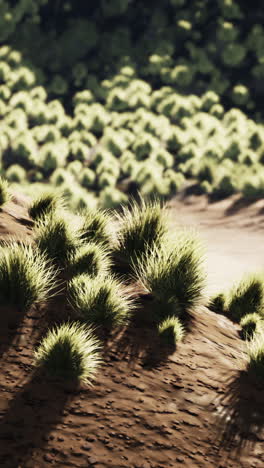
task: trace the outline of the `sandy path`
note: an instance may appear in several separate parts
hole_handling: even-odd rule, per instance
[[[226,201],[219,202],[208,206],[204,198],[193,199],[191,204],[185,204],[174,201],[171,205],[173,208],[173,220],[180,224],[190,226],[196,230],[203,241],[206,248],[206,257],[205,261],[206,269],[208,273],[207,286],[208,293],[212,293],[217,292],[224,288],[229,288],[233,283],[241,278],[246,273],[264,270],[264,245],[263,238],[264,230],[262,208],[263,202],[255,203],[247,207],[243,206],[240,210],[235,208],[240,206],[236,198]]]

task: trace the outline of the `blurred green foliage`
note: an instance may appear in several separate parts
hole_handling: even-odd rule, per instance
[[[240,191],[247,197],[256,199],[263,196],[264,184],[264,139],[262,102],[264,69],[264,29],[262,25],[264,13],[259,1],[254,10],[248,3],[235,0],[220,0],[213,2],[206,0],[167,0],[163,2],[130,0],[101,0],[97,2],[34,0],[6,1],[0,1],[0,102],[0,154],[1,174],[28,193],[37,190],[48,183],[59,187],[73,209],[80,209],[90,204],[108,207],[127,202],[128,196],[139,191],[145,196],[168,198],[190,183],[198,182],[200,192],[219,197],[224,197]]]

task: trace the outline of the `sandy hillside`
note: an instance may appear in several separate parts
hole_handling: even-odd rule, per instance
[[[0,468],[82,467],[143,468],[194,467],[251,468],[264,466],[263,442],[264,438],[264,405],[263,384],[250,380],[245,371],[244,343],[240,340],[238,328],[227,319],[202,308],[193,315],[188,325],[188,335],[176,350],[162,348],[154,329],[133,326],[112,337],[105,345],[105,362],[92,389],[67,387],[45,381],[42,376],[34,375],[31,363],[34,344],[44,332],[47,322],[68,311],[62,301],[53,301],[48,311],[34,310],[25,317],[19,317],[17,327],[12,322],[8,328],[6,322],[9,311],[1,310],[0,321],[0,348],[1,364],[0,387]],[[208,290],[219,290],[247,271],[261,267],[264,259],[262,206],[255,204],[247,207],[241,206],[235,199],[207,206],[204,199],[192,199],[192,205],[175,200],[170,204],[176,223],[197,226],[207,244]],[[30,239],[30,223],[24,206],[18,200],[0,214],[0,234],[3,239],[10,233]]]

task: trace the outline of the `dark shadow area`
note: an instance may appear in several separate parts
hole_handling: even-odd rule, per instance
[[[22,312],[15,308],[10,306],[0,307],[0,359],[7,352],[10,347],[15,347],[13,348],[24,346],[30,343],[35,347],[47,333],[48,329],[57,324],[73,319],[72,311],[65,298],[65,294],[60,283],[56,293],[55,297],[50,298],[49,303],[42,305],[34,305],[28,313]]]
[[[2,417],[0,413],[0,466],[7,468],[22,467],[27,466],[27,462],[33,460],[34,455],[33,452],[43,450],[52,438],[51,433],[64,418],[68,413],[69,405],[74,398],[81,393],[85,392],[85,399],[93,399],[98,396],[95,391],[88,388],[83,390],[79,388],[78,383],[67,384],[61,381],[53,381],[49,380],[43,375],[34,374],[32,377],[11,402],[6,412]],[[52,456],[56,456],[56,461],[60,460],[60,467],[65,462],[63,452],[58,449],[50,449],[51,457],[51,461],[45,460],[45,451],[42,464],[33,466],[45,466],[52,462]],[[64,409],[67,404],[67,411],[65,415]]]
[[[175,352],[176,347],[163,344],[157,332],[157,328],[152,325],[148,327],[144,326],[138,327],[134,324],[129,327],[125,328],[113,335],[105,343],[105,349],[104,349],[106,358],[113,361],[118,360],[122,360],[127,361],[130,367],[134,368],[135,364],[140,362],[143,367],[151,369],[159,367],[166,362],[169,356]]]
[[[261,381],[253,374],[241,371],[237,377],[229,382],[225,394],[218,400],[218,404],[220,417],[219,424],[219,434],[218,443],[220,448],[219,457],[224,456],[224,453],[228,453],[232,452],[232,456],[239,457],[242,453],[244,449],[251,450],[256,442],[263,442],[264,437],[263,433],[264,425],[264,406],[263,381]]]
[[[0,359],[11,346],[20,346],[23,340],[23,323],[25,320],[25,313],[19,312],[15,308],[7,307],[0,307]]]
[[[126,360],[132,368],[140,361],[143,367],[150,369],[162,367],[168,359],[177,349],[177,345],[168,343],[161,338],[157,328],[159,321],[156,314],[157,304],[154,303],[153,298],[150,293],[138,296],[138,307],[135,311],[130,324],[125,328],[113,333],[104,339],[105,345],[105,356],[111,360]],[[181,320],[187,335],[191,331],[193,323],[193,318],[191,314],[187,314]],[[170,310],[167,304],[168,310],[164,317],[175,314],[169,314]]]
[[[242,197],[237,200],[235,200],[233,204],[226,209],[225,214],[227,216],[231,216],[235,214],[241,210],[248,207],[256,202],[256,200],[254,199],[246,199]]]

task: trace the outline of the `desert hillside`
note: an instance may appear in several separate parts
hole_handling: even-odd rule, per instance
[[[47,380],[43,375],[35,373],[32,363],[33,350],[50,321],[68,313],[62,298],[55,298],[45,312],[40,308],[32,309],[17,326],[15,317],[8,324],[5,319],[11,311],[1,308],[1,359],[0,402],[1,427],[0,432],[0,465],[5,468],[58,466],[87,467],[191,467],[260,468],[263,464],[263,384],[246,373],[245,343],[241,339],[238,326],[225,317],[214,313],[202,306],[189,316],[187,337],[174,349],[169,346],[161,347],[159,337],[153,327],[145,323],[136,323],[111,334],[104,343],[104,362],[92,388]],[[217,264],[217,257],[221,255],[220,246],[234,268],[228,272],[231,281],[245,269],[245,263],[240,262],[247,245],[247,268],[261,266],[261,255],[256,256],[254,244],[258,236],[259,246],[264,227],[258,220],[259,206],[239,210],[224,217],[224,212],[234,204],[234,199],[228,205],[203,206],[200,199],[198,203],[187,204],[177,200],[170,204],[176,222],[194,225],[207,237],[208,247],[209,283],[217,279],[218,288],[226,282],[226,258]],[[1,240],[9,235],[30,240],[30,221],[24,201],[18,198],[1,210]],[[222,233],[230,230],[237,239],[236,248],[232,255]],[[248,214],[247,209],[252,213],[252,226],[245,226],[243,221]],[[213,265],[218,269],[212,281]],[[243,236],[247,236],[248,244],[243,243]]]

